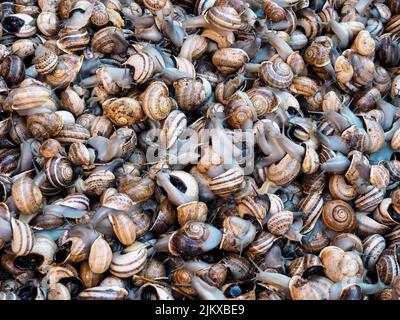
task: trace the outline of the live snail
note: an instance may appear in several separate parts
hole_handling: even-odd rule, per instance
[[[136,0],[17,0],[0,3],[0,300],[184,300],[189,299],[264,300],[400,300],[400,0]]]

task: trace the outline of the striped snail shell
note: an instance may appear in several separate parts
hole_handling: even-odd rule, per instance
[[[291,277],[298,275],[306,279],[315,274],[323,274],[323,265],[321,259],[317,255],[311,254],[307,254],[303,256],[295,259],[289,264],[288,272]]]
[[[230,6],[213,6],[205,13],[204,18],[208,23],[212,25],[216,28],[220,30],[227,31],[235,31],[240,28],[242,24],[240,16],[234,8]]]
[[[20,213],[24,214],[33,214],[39,211],[42,205],[43,196],[39,188],[32,179],[26,176],[23,176],[15,181],[12,186],[12,194],[14,203]]]
[[[258,88],[253,88],[245,92],[253,104],[257,114],[257,117],[260,119],[264,118],[268,114],[272,113],[277,110],[280,103],[280,100],[276,94],[271,90],[265,87],[256,87]]]
[[[171,236],[168,243],[168,248],[170,253],[175,256],[184,255],[194,256],[212,250],[220,244],[222,237],[221,231],[214,227],[214,226],[197,221],[189,221],[180,229],[174,232]]]
[[[51,185],[57,188],[67,187],[72,181],[74,177],[72,166],[69,160],[65,157],[58,157],[54,158],[48,159],[45,165],[45,170],[47,178]]]
[[[59,36],[57,42],[57,47],[63,51],[70,54],[70,53],[77,52],[84,50],[88,45],[90,41],[90,36],[86,28],[82,28],[78,30],[74,30],[69,28],[64,28],[59,32]]]
[[[34,236],[33,232],[28,224],[18,219],[11,218],[11,226],[13,234],[11,241],[11,249],[13,253],[17,256],[24,256],[28,254],[32,250],[34,242]]]
[[[293,223],[293,214],[291,211],[285,210],[283,211],[274,213],[270,218],[267,225],[268,226],[268,230],[273,234],[279,236],[286,234],[289,230]]]
[[[215,195],[220,196],[226,196],[240,189],[241,186],[244,180],[243,174],[241,170],[236,168],[231,168],[225,172],[211,179],[209,185],[210,189]]]
[[[221,249],[236,253],[240,253],[241,252],[252,243],[255,238],[256,234],[256,228],[250,221],[242,219],[238,217],[234,216],[230,216],[225,218],[223,224],[224,229],[223,232],[223,236],[220,247]]]
[[[397,276],[398,277],[400,274],[400,267],[398,263],[398,258],[395,249],[387,249],[383,251],[376,264],[376,269],[378,273],[380,279],[387,285],[391,285]]]
[[[325,203],[323,207],[322,218],[325,225],[330,229],[337,232],[351,232],[355,229],[356,225],[356,216],[354,211],[352,207],[347,203],[341,200],[332,200]]]
[[[140,272],[144,268],[147,261],[147,249],[145,245],[138,242],[136,242],[131,245],[127,247],[121,252],[115,252],[113,255],[110,267],[111,274],[117,277],[122,278],[128,278]]]
[[[43,46],[40,46],[36,49],[35,54],[34,62],[35,64],[35,68],[38,73],[43,75],[47,74],[51,72],[56,68],[58,61],[58,55]]]
[[[277,58],[272,61],[266,61],[261,64],[261,68],[259,72],[262,79],[269,85],[274,88],[279,89],[283,89],[289,87],[293,80],[294,76],[291,67],[280,58]]]
[[[302,233],[306,233],[313,229],[318,219],[322,213],[323,209],[323,199],[319,193],[311,193],[305,197],[299,202],[298,206],[299,210],[304,211],[303,221],[304,225],[303,226]]]
[[[374,234],[367,237],[363,240],[364,254],[362,258],[365,266],[367,270],[371,271],[374,270],[376,264],[380,256],[384,250],[386,246],[386,242],[384,237],[383,236],[378,234]]]

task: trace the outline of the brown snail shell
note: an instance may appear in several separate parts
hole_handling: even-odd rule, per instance
[[[140,104],[137,100],[126,97],[121,98],[113,98],[108,100],[103,103],[103,112],[115,125],[120,126],[131,125],[135,123],[143,120],[145,116],[143,112],[142,108]]]
[[[64,28],[59,32],[59,36],[57,42],[57,47],[61,50],[67,53],[72,53],[81,51],[85,49],[88,45],[90,41],[90,36],[86,28],[82,28],[78,30],[74,30],[69,28]]]
[[[322,219],[325,225],[330,229],[337,232],[350,232],[354,230],[356,226],[356,215],[351,206],[342,200],[333,200],[325,203],[323,209],[322,215]]]
[[[306,145],[306,149],[304,157],[302,164],[302,169],[303,173],[308,174],[313,174],[317,172],[319,168],[319,157],[317,152],[312,148]]]
[[[226,107],[224,111],[228,117],[228,121],[231,126],[235,128],[245,128],[250,127],[257,116],[256,111],[252,103],[249,99],[245,93],[239,91],[234,94],[230,98]]]
[[[153,59],[147,53],[143,52],[138,52],[137,54],[131,55],[125,63],[127,65],[134,69],[133,76],[133,80],[139,84],[147,82],[153,74],[155,67]]]
[[[219,72],[223,75],[228,75],[239,70],[245,63],[249,62],[249,58],[246,52],[239,48],[223,48],[218,50],[213,54],[212,58],[212,62],[217,68]]]
[[[30,132],[34,137],[39,138],[48,138],[51,136],[55,136],[59,134],[63,126],[63,122],[61,118],[58,114],[54,113],[41,113],[37,114],[34,114],[27,117],[27,127]]]
[[[89,255],[88,261],[91,271],[97,274],[103,273],[107,271],[111,263],[112,257],[112,250],[107,242],[104,238],[100,236],[94,242],[91,247]]]
[[[211,179],[209,185],[210,189],[215,195],[220,196],[226,196],[231,193],[235,191],[239,190],[244,180],[244,177],[242,171],[236,168],[232,168],[221,174]]]
[[[280,212],[274,213],[268,221],[268,230],[273,234],[279,236],[281,236],[287,233],[293,223],[293,213],[290,211],[285,210]]]
[[[280,103],[279,99],[275,93],[269,89],[265,87],[260,87],[256,88],[253,88],[245,92],[252,103],[257,113],[257,117],[260,119],[264,118],[268,114],[274,112],[278,107]]]
[[[60,95],[61,99],[61,103],[64,109],[70,112],[76,117],[80,116],[83,112],[85,107],[85,102],[83,98],[81,98],[75,90],[71,89],[71,87],[67,87]]]
[[[363,259],[364,264],[367,269],[367,270],[371,271],[374,269],[377,262],[379,258],[386,246],[386,243],[384,237],[378,234],[377,234],[366,237],[363,241],[364,252]]]
[[[216,28],[220,30],[227,31],[235,31],[239,29],[241,25],[241,21],[240,17],[237,12],[233,7],[229,6],[213,6],[205,13],[204,18],[207,22]]]
[[[93,36],[91,40],[91,46],[93,51],[105,54],[118,53],[122,53],[127,48],[127,44],[125,43],[124,36],[121,30],[115,27],[105,27],[97,31]]]
[[[304,212],[304,216],[302,218],[304,223],[302,233],[306,233],[310,231],[314,226],[323,211],[323,199],[319,193],[311,193],[305,197],[299,202],[298,207],[300,210]]]
[[[46,139],[41,145],[39,150],[39,154],[43,157],[47,158],[51,158],[57,156],[61,150],[62,148],[61,144],[56,140],[54,139]]]
[[[177,217],[176,211],[172,204],[168,199],[169,198],[163,198],[165,199],[161,200],[158,213],[155,217],[155,219],[151,227],[152,231],[158,234],[162,234],[168,231],[168,229],[176,223]],[[179,225],[183,226],[185,224],[183,223]]]
[[[92,173],[84,182],[86,187],[85,193],[96,196],[101,195],[103,192],[114,184],[115,178],[114,174],[110,171],[100,170]]]
[[[256,229],[254,225],[249,221],[233,216],[231,216],[224,219],[223,225],[224,229],[223,231],[223,235],[220,246],[221,249],[236,253],[242,252],[246,247],[252,243],[256,235]]]
[[[209,82],[203,77],[197,77],[195,78],[183,78],[178,80],[173,83],[174,90],[175,92],[175,96],[179,106],[186,111],[192,111],[199,108],[200,106],[204,104],[206,100],[210,97],[211,93],[211,86]]]
[[[33,214],[39,211],[42,205],[42,201],[43,199],[42,194],[38,186],[36,186],[34,182],[31,178],[25,176],[18,179],[13,183],[12,188],[13,201],[19,212],[23,214]]]
[[[24,222],[17,219],[11,218],[11,226],[13,234],[11,242],[11,250],[15,256],[24,256],[28,254],[32,250],[34,242],[34,235],[29,225]]]
[[[75,142],[70,145],[68,153],[68,158],[71,162],[73,164],[78,166],[85,165],[89,165],[91,160],[91,156],[88,149],[83,143],[79,142]]]
[[[188,255],[192,256],[197,255],[210,250],[218,246],[221,241],[222,235],[220,231],[214,227],[205,223],[196,221],[189,221],[180,229],[174,232],[171,236],[168,242],[168,249],[170,253],[176,256],[183,255]]]
[[[240,198],[240,199],[236,201],[236,209],[239,214],[240,217],[243,218],[247,215],[247,216],[251,216],[255,218],[260,225],[261,226],[265,225],[264,224],[264,220],[268,211],[266,206],[257,199],[250,196],[245,196]]]
[[[63,145],[69,145],[75,142],[80,142],[84,144],[86,143],[90,136],[90,134],[88,130],[82,126],[78,124],[73,124],[75,125],[64,125],[60,132],[54,138],[58,141]]]
[[[246,256],[249,257],[256,257],[265,255],[271,248],[281,240],[281,237],[275,235],[269,232],[263,231],[257,235],[252,243],[247,247],[246,252]]]
[[[83,290],[78,296],[77,299],[80,300],[126,300],[124,299],[128,296],[128,292],[126,289],[118,287],[109,287],[105,286],[103,287],[94,287]]]
[[[142,94],[141,97],[143,111],[149,119],[156,121],[160,121],[165,119],[169,115],[170,111],[176,107],[176,103],[173,99],[169,97],[169,93],[168,88],[163,82],[159,81],[155,81],[150,84]]]
[[[288,270],[289,275],[292,277],[296,275],[300,276],[306,279],[315,274],[323,274],[323,265],[321,259],[317,256],[313,254],[307,254],[303,256],[295,259],[290,263]]]
[[[399,267],[397,254],[391,249],[386,249],[382,254],[378,260],[376,264],[376,269],[378,273],[379,277],[385,284],[390,285],[394,282],[395,278],[400,275],[400,267]]]
[[[38,47],[35,52],[35,59],[34,57],[35,64],[35,68],[38,73],[43,75],[47,74],[51,72],[56,68],[58,61],[58,56],[52,51],[42,46],[43,47]]]
[[[102,26],[106,25],[109,21],[109,17],[106,6],[101,2],[99,1],[95,1],[93,9],[91,17],[90,15],[90,20],[94,25],[98,26]]]
[[[352,252],[346,252],[339,248],[332,246],[328,246],[321,251],[320,255],[319,255],[324,266],[326,275],[331,281],[337,282],[342,280],[347,277],[358,276],[362,276],[364,268],[360,257],[356,253]]]
[[[377,164],[379,165],[373,165],[371,166],[370,177],[370,181],[373,186],[379,189],[383,189],[387,187],[389,185],[390,181],[390,174],[388,170],[381,164]]]
[[[146,246],[140,243],[136,242],[131,245],[127,247],[121,252],[115,252],[113,255],[110,267],[111,274],[117,277],[122,278],[126,278],[131,277],[135,274],[139,273],[144,267],[146,263],[147,259],[147,250]]]
[[[57,188],[61,188],[69,185],[72,181],[74,176],[73,171],[71,164],[67,158],[63,157],[48,159],[45,165],[45,170],[48,182],[53,186]]]
[[[367,212],[371,212],[375,210],[384,197],[383,191],[375,187],[373,187],[366,193],[358,196],[355,201],[355,206],[358,211]]]
[[[294,76],[290,66],[281,59],[277,58],[272,61],[262,62],[260,72],[260,78],[262,78],[264,82],[274,88],[279,89],[287,88],[292,83]]]
[[[120,178],[119,187],[119,191],[126,194],[130,197],[133,202],[138,202],[143,201],[149,199],[153,195],[155,187],[155,182],[149,178],[132,177],[127,176]]]
[[[134,222],[127,216],[129,215],[124,214],[120,213],[122,214],[113,214],[109,215],[109,219],[111,224],[113,228],[113,230],[116,236],[121,243],[128,246],[132,244],[133,244],[136,239],[136,228]]]
[[[207,218],[208,210],[207,205],[203,202],[196,201],[194,202],[189,202],[181,205],[177,207],[177,217],[178,223],[182,226],[183,226],[189,221],[194,221],[205,222]]]
[[[269,180],[278,186],[284,186],[288,184],[296,178],[300,172],[301,168],[301,163],[295,159],[291,157],[291,154],[286,154],[279,162],[268,167],[267,176]]]

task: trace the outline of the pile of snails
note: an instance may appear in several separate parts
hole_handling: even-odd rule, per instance
[[[14,0],[0,4],[0,300],[149,300],[291,300],[400,300],[400,0]]]

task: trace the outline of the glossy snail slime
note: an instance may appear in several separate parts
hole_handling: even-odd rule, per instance
[[[0,300],[346,300],[398,300],[400,296],[400,0],[15,0],[0,3]]]

